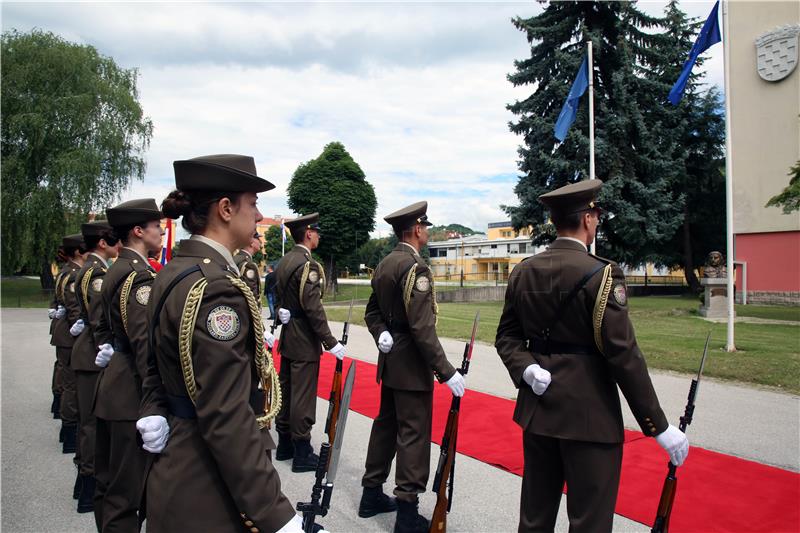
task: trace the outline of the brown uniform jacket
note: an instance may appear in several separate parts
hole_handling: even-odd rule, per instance
[[[661,433],[668,425],[651,382],[643,355],[637,345],[633,328],[629,318],[624,274],[616,263],[590,255],[579,243],[559,238],[545,251],[520,263],[510,275],[503,311],[498,328],[495,346],[514,383],[519,389],[514,419],[523,429],[544,436],[595,442],[618,443],[623,441],[623,425],[617,385],[622,391],[643,432],[649,436]],[[595,354],[552,353],[548,356],[530,351],[528,341],[542,336],[542,330],[548,326],[556,314],[559,303],[583,277],[601,266],[577,294],[551,331],[550,341],[585,347]],[[542,396],[535,395],[523,378],[524,369],[535,362],[552,374],[552,382]]]
[[[365,322],[376,342],[383,331],[389,331],[393,338],[393,346],[389,354],[379,353],[377,372],[377,381],[396,389],[416,391],[429,391],[433,389],[433,375],[443,382],[454,376],[455,369],[448,361],[436,334],[435,295],[430,270],[421,257],[410,246],[400,243],[376,268],[372,281],[372,291],[365,313]]]
[[[69,310],[67,299],[69,295],[69,285],[74,279],[81,266],[69,260],[62,268],[56,278],[55,289],[55,299],[56,307],[60,305]],[[72,324],[69,319],[69,315],[65,314],[64,318],[58,319],[54,319],[54,324],[52,335],[51,344],[58,347],[67,348],[71,348],[74,343],[74,337],[68,332]]]
[[[100,320],[102,325],[98,329],[105,337],[97,339],[99,344],[109,343],[114,347],[114,353],[107,367],[100,372],[95,402],[95,415],[106,420],[138,420],[142,377],[146,371],[147,345],[147,319],[146,310],[152,283],[155,277],[152,267],[130,248],[122,248],[118,257],[108,271],[104,279],[101,297],[104,311]]]
[[[54,279],[54,289],[52,297],[49,306],[50,309],[57,309],[58,303],[58,299],[57,290],[59,282],[65,271],[66,263],[59,267],[59,271],[56,275]],[[50,325],[49,332],[51,336],[51,345],[55,346],[53,339],[54,329],[55,331],[55,325],[58,319],[52,318]]]
[[[263,344],[263,336],[258,338],[255,321],[261,321],[257,308],[251,309],[244,292],[251,292],[221,255],[207,244],[193,240],[182,240],[176,255],[159,273],[153,284],[148,309],[148,317],[152,326],[157,305],[168,286],[189,268],[200,267],[177,283],[167,296],[154,331],[155,363],[149,359],[141,409],[141,416],[160,414],[168,417],[171,432],[165,451],[156,456],[148,478],[148,520],[155,531],[246,531],[243,520],[251,521],[259,531],[277,531],[295,514],[292,505],[281,491],[280,478],[266,455],[272,443],[267,431],[260,431],[250,400],[258,385],[255,357],[257,343]],[[168,395],[193,402],[196,419],[170,415],[163,401]],[[199,300],[193,289],[205,287]]]
[[[250,254],[240,250],[234,257],[234,261],[239,269],[240,276],[251,289],[253,292],[257,302],[260,304],[261,300],[261,294],[260,273],[257,265]]]
[[[309,251],[301,246],[294,246],[279,262],[276,269],[276,288],[277,300],[276,307],[288,309],[292,315],[290,321],[281,327],[280,352],[290,359],[301,361],[318,361],[322,352],[321,344],[327,350],[333,347],[338,341],[331,333],[321,299],[323,290],[324,274],[322,267],[312,259]]]
[[[83,319],[85,327],[81,334],[76,338],[71,357],[71,366],[73,370],[80,371],[98,372],[102,369],[95,364],[99,341],[109,338],[105,325],[100,323],[103,312],[101,293],[105,274],[107,269],[100,257],[91,253],[78,273],[74,283],[75,299],[79,308],[79,318]]]

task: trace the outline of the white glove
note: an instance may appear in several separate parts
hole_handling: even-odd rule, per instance
[[[84,329],[85,325],[82,319],[78,319],[72,326],[70,329],[70,334],[74,337],[76,337],[80,335]]]
[[[334,355],[338,359],[342,361],[345,355],[346,350],[345,346],[338,342],[335,346],[330,349],[330,353]]]
[[[55,313],[55,318],[58,319],[63,319],[66,314],[66,309],[63,305],[58,305],[58,307]]]
[[[526,368],[523,374],[523,380],[530,385],[534,393],[535,394],[541,396],[546,390],[551,382],[551,374],[548,370],[543,369],[537,364],[532,364]]]
[[[264,331],[264,339],[270,349],[274,346],[275,338],[273,334],[271,333],[265,328]]]
[[[391,335],[388,331],[383,331],[380,335],[378,339],[378,346],[380,351],[384,353],[388,353],[392,349],[393,345],[393,339]]]
[[[278,311],[278,315],[280,322],[284,325],[288,323],[291,317],[291,312],[288,310],[283,308],[279,308]]]
[[[465,381],[463,377],[459,371],[456,371],[454,375],[450,379],[445,382],[450,389],[453,395],[457,397],[463,397],[465,390]]]
[[[158,415],[154,415],[141,418],[137,421],[136,426],[142,437],[144,450],[156,454],[161,453],[164,449],[168,440],[170,429],[165,417]]]
[[[99,367],[104,368],[108,365],[114,353],[113,347],[110,344],[106,343],[99,346],[99,350],[96,357],[95,361],[95,365]]]
[[[52,308],[51,308],[49,309],[48,310],[48,316],[51,320],[55,318],[57,310]]]
[[[675,426],[669,425],[666,430],[655,437],[658,444],[669,454],[671,463],[677,466],[681,466],[687,457],[689,450],[689,444],[686,435]]]

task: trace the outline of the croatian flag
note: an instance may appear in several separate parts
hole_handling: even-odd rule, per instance
[[[165,235],[163,240],[164,246],[162,247],[162,251],[160,261],[162,265],[166,265],[171,258],[172,251],[174,240],[173,220],[168,218],[167,217],[165,227]]]

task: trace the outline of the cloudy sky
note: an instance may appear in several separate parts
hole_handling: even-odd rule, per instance
[[[286,188],[297,165],[319,155],[326,142],[341,141],[364,171],[379,197],[377,233],[387,235],[389,228],[382,220],[383,215],[419,199],[429,200],[429,217],[436,223],[460,223],[485,232],[487,223],[507,219],[499,205],[517,203],[513,190],[517,175],[516,152],[520,139],[508,131],[507,123],[513,118],[504,105],[526,97],[527,88],[513,88],[505,76],[513,70],[513,61],[529,55],[525,36],[509,23],[513,16],[531,17],[543,9],[538,2],[510,3],[276,3],[2,3],[2,28],[28,31],[35,27],[56,33],[71,41],[91,44],[123,66],[139,68],[140,102],[156,128],[147,157],[147,177],[123,193],[122,200],[144,197],[162,198],[174,187],[172,161],[212,153],[241,153],[255,156],[258,172],[278,186],[258,200],[264,216],[293,216],[286,204]],[[708,83],[722,85],[722,46],[714,46],[705,65]],[[707,0],[680,4],[689,15],[705,19],[714,2]],[[639,3],[647,13],[661,14],[666,1]]]

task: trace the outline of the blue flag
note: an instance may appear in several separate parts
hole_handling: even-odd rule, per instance
[[[713,45],[721,41],[721,36],[718,18],[719,1],[717,1],[714,6],[709,16],[705,22],[689,54],[689,56],[678,79],[672,88],[669,93],[668,99],[673,105],[677,105],[682,97],[692,69],[696,60],[699,55]]]
[[[556,139],[563,142],[567,135],[568,130],[576,118],[577,110],[580,98],[585,92],[589,84],[587,56],[585,55],[569,93],[554,127],[554,134]]]

